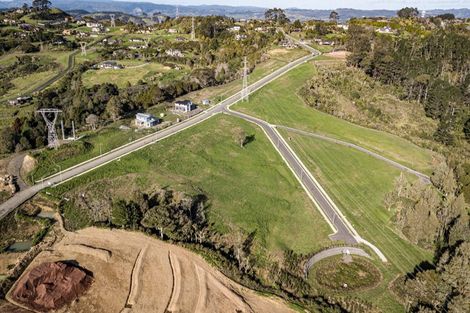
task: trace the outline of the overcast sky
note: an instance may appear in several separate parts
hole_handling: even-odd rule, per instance
[[[411,6],[426,10],[431,9],[470,8],[470,0],[326,0],[265,0],[135,0],[133,1],[151,2],[163,4],[176,4],[185,5],[208,4],[214,4],[238,6],[245,5],[267,7],[280,7],[284,8],[293,7],[308,9],[323,9],[346,8],[369,9],[398,9],[407,6]]]

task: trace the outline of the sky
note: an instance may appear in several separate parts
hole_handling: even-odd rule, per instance
[[[470,8],[470,0],[327,0],[274,0],[138,0],[140,1],[164,4],[196,5],[203,4],[213,4],[237,6],[247,5],[249,6],[272,7],[277,7],[286,8],[293,7],[305,9],[326,9],[345,8],[368,9],[390,9],[395,10],[407,6],[417,7],[421,10],[438,9],[465,8]]]

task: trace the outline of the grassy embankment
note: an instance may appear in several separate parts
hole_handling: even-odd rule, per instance
[[[365,128],[342,120],[309,107],[295,94],[316,71],[315,66],[309,63],[300,66],[251,96],[250,101],[236,104],[233,108],[266,120],[273,124],[284,125],[308,131],[325,134],[333,137],[357,144],[410,167],[429,174],[431,171],[432,155],[430,151],[421,148],[400,137],[383,132]]]
[[[72,199],[78,194],[84,192],[95,198],[112,195],[116,200],[119,196],[112,194],[123,187],[113,187],[113,182],[126,177],[126,186],[124,193],[136,189],[146,192],[152,186],[164,186],[190,193],[204,193],[210,201],[210,218],[215,224],[215,228],[223,233],[230,234],[234,226],[248,232],[255,231],[258,244],[269,253],[278,253],[286,248],[302,253],[311,253],[331,243],[327,237],[331,230],[261,130],[251,124],[229,116],[219,115],[194,127],[141,150],[49,190],[55,195],[68,197]],[[238,127],[243,128],[247,135],[254,135],[255,140],[242,149],[235,141],[231,130]]]

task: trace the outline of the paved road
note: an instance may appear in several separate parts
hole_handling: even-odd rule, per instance
[[[345,254],[356,255],[364,257],[371,259],[370,255],[361,248],[353,247],[344,247],[335,247],[321,251],[310,258],[305,265],[304,269],[304,273],[306,278],[312,266],[318,262],[326,258],[337,255],[341,255]]]
[[[46,179],[35,185],[25,189],[19,192],[5,202],[0,205],[0,220],[20,205],[45,188],[55,185],[84,174],[90,171],[120,158],[135,151],[139,150],[149,145],[180,132],[186,129],[202,122],[214,115],[223,112],[225,108],[241,99],[241,91],[207,110],[195,116],[156,133],[147,136],[120,147],[98,157],[94,158],[65,170]],[[250,92],[254,92],[297,66],[312,59],[316,56],[312,54],[304,57],[292,62],[268,75],[255,83],[249,86]]]
[[[21,174],[21,169],[26,153],[19,153],[14,156],[10,161],[7,166],[7,171],[8,173],[16,178],[16,183],[20,191],[25,189],[29,187],[28,186],[22,179]]]
[[[29,96],[30,96],[45,89],[59,80],[72,70],[75,65],[75,59],[76,55],[80,52],[79,50],[75,50],[69,54],[68,59],[67,67],[63,70],[43,83],[31,90],[21,95],[22,97]],[[86,46],[89,48],[93,46],[104,39],[112,36],[107,36],[103,38],[95,41]],[[18,97],[16,96],[14,97],[7,100],[7,101],[16,99]]]
[[[340,140],[324,135],[316,133],[306,131],[281,125],[276,125],[277,128],[280,128],[303,135],[312,137],[338,144],[352,148],[358,150],[367,154],[373,157],[381,160],[386,162],[391,165],[403,171],[405,171],[414,175],[421,179],[424,182],[430,184],[430,177],[420,172],[403,165],[397,162],[387,158],[377,153],[357,145],[352,143]]]

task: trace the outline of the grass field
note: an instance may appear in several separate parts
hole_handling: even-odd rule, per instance
[[[387,289],[388,283],[400,273],[402,274],[412,271],[414,267],[422,261],[431,259],[432,253],[419,248],[401,237],[392,222],[392,212],[387,211],[384,207],[383,202],[384,195],[393,188],[394,179],[400,174],[399,170],[362,152],[347,147],[286,131],[281,131],[283,136],[290,139],[289,143],[312,173],[316,177],[361,236],[379,247],[391,263],[387,266],[379,265],[385,277],[384,282],[376,289],[359,293],[366,295],[365,299],[371,296],[378,297],[381,303],[393,306],[394,301]]]
[[[308,54],[305,50],[298,49],[288,50],[275,47],[268,52],[269,59],[256,65],[255,69],[250,74],[248,78],[249,84],[253,83],[270,73],[294,60],[298,59]],[[200,103],[202,99],[210,99],[214,103],[219,102],[240,91],[242,87],[242,79],[238,79],[226,84],[219,86],[206,88],[202,90],[196,91],[189,94],[185,97],[190,99],[197,103]]]
[[[219,115],[192,128],[132,154],[50,190],[55,194],[66,194],[75,190],[86,190],[88,184],[98,183],[99,188],[109,188],[107,184],[99,184],[101,179],[117,178],[126,175],[135,175],[139,190],[144,190],[155,184],[191,193],[202,192],[210,199],[210,215],[218,230],[229,234],[233,224],[247,232],[256,231],[256,237],[263,248],[273,253],[289,248],[297,252],[307,253],[312,252],[330,243],[328,236],[331,230],[261,130],[248,123],[233,117]],[[234,140],[231,130],[237,127],[243,128],[247,134],[254,135],[255,140],[242,149]],[[128,180],[129,189],[133,183]]]
[[[301,98],[297,96],[297,92],[316,71],[315,67],[311,62],[300,66],[273,82],[250,97],[250,101],[236,104],[233,109],[253,115],[266,120],[273,124],[277,124],[325,134],[363,146],[410,167],[427,173],[431,172],[432,155],[430,151],[421,148],[404,139],[390,134],[361,127],[306,106]]]
[[[137,61],[125,60],[127,61],[120,61],[117,63],[124,65],[125,69],[114,70],[116,69],[109,69],[87,70],[82,76],[82,81],[86,87],[90,87],[94,85],[110,82],[114,83],[120,88],[125,87],[129,81],[130,85],[135,85],[139,80],[147,78],[157,75],[159,73],[168,73],[171,69],[158,63],[148,63]]]
[[[100,153],[104,153],[137,139],[147,134],[153,130],[141,130],[135,133],[134,129],[124,130],[118,129],[120,123],[102,129],[96,132],[88,132],[81,134],[80,142],[74,143],[64,144],[57,150],[53,150],[45,149],[34,155],[38,160],[38,166],[29,176],[29,181],[36,180],[49,176],[59,171],[85,161],[89,159],[100,155]],[[91,143],[92,149],[76,149],[83,142]]]

